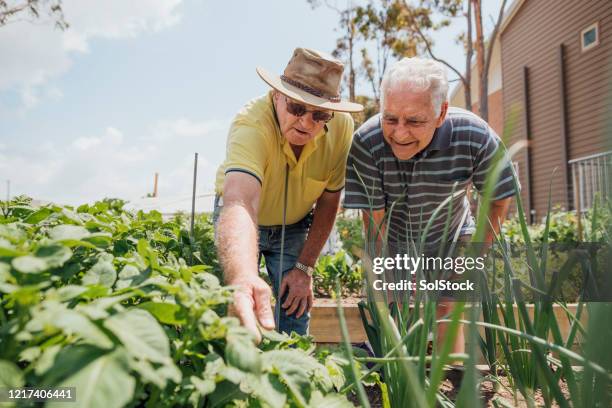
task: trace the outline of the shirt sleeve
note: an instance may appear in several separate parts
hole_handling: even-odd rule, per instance
[[[489,128],[488,136],[483,145],[476,154],[475,159],[474,171],[472,181],[478,192],[483,194],[487,177],[490,172],[495,166],[498,159],[504,162],[503,167],[494,189],[492,196],[492,200],[500,200],[517,194],[516,186],[520,189],[513,165],[502,142],[499,137],[493,130]],[[515,185],[515,177],[517,184]]]
[[[225,168],[225,174],[232,172],[241,172],[252,175],[262,184],[263,180],[266,157],[265,152],[265,141],[262,132],[255,126],[251,126],[247,124],[233,124],[230,130],[226,155]]]
[[[346,114],[346,118],[341,130],[341,134],[337,135],[339,139],[343,141],[341,148],[341,150],[337,164],[332,171],[331,176],[326,187],[326,191],[331,192],[336,192],[342,190],[345,185],[345,176],[347,159],[351,145],[352,136],[354,128],[354,123],[350,115]]]
[[[355,133],[347,161],[346,172],[345,198],[344,203],[344,208],[380,210],[385,208],[385,200],[382,185],[382,176],[370,151],[361,139],[359,133]]]

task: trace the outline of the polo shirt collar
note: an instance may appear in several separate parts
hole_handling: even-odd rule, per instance
[[[289,142],[281,135],[281,145],[284,153],[288,160],[289,165],[292,170],[295,167],[300,163],[304,163],[308,158],[317,148],[318,144],[320,140],[326,133],[326,127],[320,133],[315,136],[313,140],[309,141],[303,148],[299,158],[299,160],[297,160]]]

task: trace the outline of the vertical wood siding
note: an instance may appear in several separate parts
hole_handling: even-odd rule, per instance
[[[567,107],[568,154],[571,159],[607,150],[606,144],[612,137],[609,130],[605,133],[606,119],[612,86],[612,1],[608,0],[526,0],[501,35],[504,121],[511,124],[510,144],[525,138],[522,72],[524,66],[529,67],[529,83],[532,168],[533,202],[538,220],[545,214],[548,200],[549,185],[552,179],[552,201],[565,207],[567,191],[563,168],[566,164],[563,160],[562,109],[560,80],[559,47],[564,44],[564,55]],[[599,22],[599,46],[585,52],[581,52],[580,31],[595,22]],[[519,162],[519,174],[523,185],[522,198],[526,204],[526,170],[524,155],[520,153],[515,160]]]

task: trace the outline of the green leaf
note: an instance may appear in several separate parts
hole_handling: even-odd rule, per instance
[[[74,212],[74,211],[67,208],[62,208],[61,214],[65,221],[68,221],[73,223],[77,225],[81,225],[83,221],[80,219],[79,214]]]
[[[156,368],[153,363],[142,359],[130,358],[129,361],[130,368],[135,371],[141,376],[140,381],[144,383],[154,383],[158,388],[163,389],[166,387],[169,380],[179,384],[181,381],[182,376],[180,370],[173,364],[162,365]]]
[[[52,228],[49,232],[49,237],[54,240],[60,241],[67,240],[82,240],[82,239],[90,236],[91,234],[87,229],[82,226],[70,225],[59,225]]]
[[[13,224],[0,224],[0,237],[6,238],[10,242],[15,244],[23,242],[27,239],[27,235],[25,231],[16,224],[12,223]]]
[[[23,361],[32,362],[39,358],[40,354],[41,356],[41,351],[40,347],[29,347],[19,352],[19,356],[17,361]]]
[[[196,390],[201,396],[205,396],[209,394],[214,391],[216,386],[215,382],[211,379],[202,379],[191,375],[190,380],[194,386]]]
[[[146,310],[154,316],[161,323],[173,325],[180,325],[186,323],[186,314],[180,306],[172,303],[150,302],[146,302],[138,305],[139,308]]]
[[[146,269],[142,271],[135,266],[130,264],[126,264],[120,272],[119,275],[119,279],[116,284],[116,289],[122,289],[130,287],[135,287],[139,285],[145,281],[150,275],[150,269]]]
[[[71,248],[76,247],[83,247],[93,249],[95,250],[99,248],[98,247],[92,243],[83,240],[63,239],[65,240],[61,240],[61,243],[66,246]]]
[[[79,296],[88,290],[88,288],[82,286],[74,285],[66,285],[66,286],[59,288],[57,291],[58,296],[60,301],[64,302],[70,300]]]
[[[16,250],[10,242],[4,238],[0,238],[0,257],[7,257],[12,258],[25,255],[27,254],[21,251],[17,250]]]
[[[40,300],[40,290],[49,284],[48,282],[44,282],[39,284],[33,285],[18,286],[14,288],[3,287],[3,289],[9,289],[6,293],[11,293],[11,298],[22,305],[32,305],[38,303]]]
[[[98,327],[82,314],[73,310],[67,309],[56,315],[54,320],[50,323],[61,329],[64,332],[68,334],[76,334],[86,341],[101,348],[106,349],[113,347],[113,342]]]
[[[229,334],[227,338],[227,343],[225,349],[225,356],[228,365],[235,367],[243,371],[257,374],[261,372],[262,364],[259,351],[250,338],[246,336],[237,336]]]
[[[168,339],[162,328],[152,315],[145,310],[135,309],[130,309],[112,316],[104,322],[104,326],[114,333],[124,345],[129,353],[138,358],[160,363],[167,363],[170,355],[170,348]]]
[[[7,293],[7,294],[16,292],[19,288],[19,286],[6,283],[1,283],[0,281],[0,292]]]
[[[86,273],[83,277],[82,283],[85,285],[101,285],[111,289],[117,277],[117,273],[112,263],[112,255],[108,254],[104,254],[105,256],[101,256],[97,263],[90,269]]]
[[[13,267],[18,271],[24,273],[33,274],[37,274],[45,271],[51,268],[50,267],[44,258],[41,258],[30,255],[25,255],[13,259],[11,263]]]
[[[346,397],[341,394],[331,394],[323,395],[319,390],[314,391],[308,405],[315,407],[338,408],[352,408],[355,406],[349,402]]]
[[[247,384],[241,384],[241,389],[248,387],[250,392],[255,396],[273,408],[281,408],[286,405],[287,395],[287,390],[276,375],[270,374],[257,375],[249,374],[244,381]]]
[[[106,248],[107,247],[111,245],[112,241],[112,237],[110,234],[101,232],[99,233],[94,233],[90,234],[90,236],[83,238],[83,241],[91,243],[98,247]]]
[[[0,360],[0,387],[15,388],[24,386],[24,379],[23,374],[19,368],[13,363],[9,361],[4,360]]]
[[[63,266],[66,261],[72,257],[72,251],[68,248],[62,245],[57,244],[48,245],[42,246],[36,251],[35,255],[40,258],[44,258],[45,261],[49,267],[54,268]]]
[[[137,244],[137,250],[138,254],[142,257],[142,259],[146,261],[149,266],[154,269],[158,268],[158,258],[157,254],[150,246],[146,239],[140,239]]]
[[[234,383],[230,381],[222,381],[217,383],[214,391],[208,396],[207,401],[208,405],[212,407],[222,407],[231,406],[234,405],[229,403],[235,400],[242,400],[247,399],[248,395],[242,392],[239,386]]]
[[[106,351],[91,345],[67,345],[63,346],[58,344],[50,347],[43,354],[42,359],[47,361],[40,361],[41,367],[35,367],[36,374],[44,376],[39,381],[39,385],[56,385],[62,382],[67,378],[74,375],[98,358],[106,354]]]
[[[316,376],[329,379],[327,372],[324,366],[301,350],[291,349],[293,350],[276,350],[265,352],[261,356],[264,370],[270,372],[277,372],[282,382],[286,384],[299,402],[301,404],[305,406],[310,398],[311,387],[311,376],[316,374]]]
[[[96,359],[58,385],[58,387],[76,387],[76,397],[79,406],[95,408],[121,408],[133,399],[135,380],[129,373],[126,355],[123,349],[118,350],[101,356]],[[66,403],[56,402],[46,403],[46,407],[64,407]]]
[[[20,272],[24,273],[35,274],[43,272],[49,269],[62,266],[72,255],[72,250],[61,245],[54,244],[52,245],[46,245],[41,247],[36,251],[35,256],[29,255],[20,256],[12,260],[12,266]]]
[[[5,281],[11,278],[10,269],[10,265],[6,263],[0,262],[0,282]]]
[[[55,212],[51,209],[47,207],[44,207],[32,213],[22,221],[29,224],[36,224],[45,219],[51,214]]]
[[[56,357],[60,351],[62,346],[58,344],[46,348],[43,352],[34,365],[34,370],[37,375],[42,376],[47,370],[53,366],[54,361]]]

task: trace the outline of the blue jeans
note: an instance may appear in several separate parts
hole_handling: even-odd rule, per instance
[[[284,274],[293,269],[297,261],[305,242],[312,219],[311,213],[299,222],[285,226],[285,239],[283,261],[283,265],[280,264],[282,226],[259,226],[259,262],[264,257],[269,278],[273,284],[273,292],[276,299],[274,319],[280,314],[280,318],[277,324],[277,331],[289,334],[294,331],[301,335],[307,335],[310,317],[310,313],[304,313],[300,318],[296,317],[297,312],[291,315],[286,315],[286,310],[281,307],[288,293],[281,299],[278,298],[279,284]],[[216,233],[218,219],[222,207],[219,203],[219,197],[216,196],[213,215],[213,221]]]

